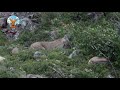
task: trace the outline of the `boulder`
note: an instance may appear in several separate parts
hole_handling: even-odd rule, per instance
[[[20,34],[19,32],[16,32],[14,36],[14,40],[17,40]]]
[[[0,18],[0,28],[6,28],[7,26],[7,18]]]
[[[33,56],[37,61],[39,60],[42,55],[43,54],[39,51],[36,51]]]
[[[109,74],[106,78],[115,78],[115,77]]]
[[[32,26],[33,28],[32,21],[28,18],[23,18],[21,19],[20,20],[20,24],[23,29],[28,29],[32,30],[33,29]]]
[[[46,57],[46,54],[43,53],[39,51],[36,51],[33,56],[36,61],[40,61],[42,58]]]
[[[80,54],[80,50],[75,50],[69,55],[68,59],[69,57],[70,59],[75,57],[78,56],[79,52]]]
[[[8,68],[4,65],[0,65],[0,71],[6,71],[7,69]]]
[[[4,57],[0,56],[0,62],[2,62],[6,59]]]
[[[11,50],[12,54],[18,54],[19,52],[19,48],[15,47],[16,48],[13,48],[12,52]]]
[[[28,78],[47,78],[45,76],[41,75],[39,75],[29,74],[25,77]]]
[[[104,16],[104,13],[102,12],[91,12],[87,14],[93,21],[96,21],[103,16]]]
[[[11,14],[13,12],[0,12],[0,17],[4,17],[8,18]]]
[[[55,31],[51,31],[49,34],[52,40],[58,39],[58,34],[59,34],[57,30],[53,30]]]
[[[101,63],[105,63],[110,61],[106,58],[102,57],[94,57],[90,59],[88,63],[88,64]]]

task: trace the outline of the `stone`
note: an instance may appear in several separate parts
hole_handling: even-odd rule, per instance
[[[36,51],[33,56],[37,61],[41,56],[42,54],[40,51]]]
[[[24,19],[20,19],[20,24],[23,29],[25,29],[26,28],[31,30],[32,28],[32,21],[28,18],[22,18]]]
[[[12,54],[18,54],[19,52],[19,48],[15,47],[14,49],[13,47]]]
[[[7,67],[3,65],[0,65],[0,71],[6,71],[7,69]]]
[[[52,31],[49,33],[49,34],[52,40],[54,40],[58,38],[58,31],[56,30]]]
[[[37,51],[36,51],[33,56],[36,61],[40,61],[42,57],[43,58],[46,57],[46,54],[41,53],[43,52]]]
[[[69,55],[68,59],[69,57],[70,59],[77,56],[78,55],[80,51],[79,50],[75,50]]]
[[[7,28],[2,28],[1,31],[5,34],[7,34],[8,30]]]
[[[2,62],[6,59],[4,57],[0,56],[0,62]]]
[[[1,28],[6,28],[7,26],[7,19],[5,18],[0,18],[0,28],[3,29]]]
[[[13,12],[0,12],[0,17],[4,17],[8,18],[11,14]]]
[[[92,72],[92,70],[90,69],[85,68],[85,72]]]
[[[26,78],[27,74],[26,75],[26,71],[19,71],[20,75],[19,79],[20,78]]]
[[[88,63],[88,64],[101,63],[105,63],[110,61],[106,58],[102,57],[94,57],[90,59]]]
[[[11,71],[15,71],[14,67],[10,67],[9,70]]]
[[[26,27],[27,23],[26,21],[22,20],[21,20],[20,24],[23,29]]]
[[[109,75],[105,78],[116,78],[114,76],[110,75]]]
[[[104,13],[102,12],[91,12],[87,14],[93,21],[96,21],[104,15]]]
[[[17,40],[19,36],[20,33],[18,32],[16,32],[14,36],[14,40]]]
[[[42,75],[39,75],[29,74],[25,77],[28,78],[48,78]]]

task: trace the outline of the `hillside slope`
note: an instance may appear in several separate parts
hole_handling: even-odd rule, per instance
[[[11,40],[11,41],[7,39],[5,34],[1,31],[0,32],[0,56],[4,57],[6,59],[2,61],[4,62],[0,62],[0,78],[24,78],[28,77],[49,78],[110,78],[114,77],[116,78],[120,77],[120,71],[119,73],[120,63],[120,42],[119,31],[120,13],[116,12],[112,12],[106,13],[105,14],[96,12],[92,13],[84,12],[74,12],[70,13],[66,12],[43,12],[41,13],[39,12],[34,15],[36,13],[31,13],[27,15],[22,15],[26,13],[24,12],[19,15],[19,13],[15,14],[17,15],[27,17],[29,16],[34,23],[32,25],[38,27],[31,30],[28,28],[22,28],[17,40]],[[49,50],[51,51],[45,50],[29,50],[30,45],[35,42],[42,41],[53,41],[60,38],[64,37],[64,35],[68,35],[69,37],[70,42],[70,46],[69,48],[59,49]],[[103,57],[109,59],[109,62],[106,63],[88,64],[88,61],[95,56],[99,57]],[[17,47],[16,55],[12,53],[13,48],[14,48]],[[58,31],[58,33],[51,34],[51,31]],[[34,54],[37,53],[37,56]]]

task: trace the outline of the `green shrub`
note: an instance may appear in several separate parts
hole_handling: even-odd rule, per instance
[[[17,41],[9,42],[7,40],[2,32],[0,32],[0,43],[2,47],[0,49],[0,55],[6,58],[4,62],[1,66],[3,65],[5,67],[1,67],[0,72],[0,77],[18,77],[16,78],[21,77],[21,70],[26,72],[28,74],[42,74],[48,76],[46,77],[59,78],[103,78],[107,76],[109,74],[111,74],[116,75],[113,71],[113,67],[108,63],[109,64],[102,64],[88,65],[88,60],[93,57],[96,56],[101,56],[109,58],[112,62],[112,64],[114,67],[117,73],[118,77],[120,76],[119,72],[120,64],[120,53],[119,55],[120,49],[120,38],[117,31],[113,21],[111,23],[111,19],[113,20],[120,21],[119,16],[120,16],[118,12],[112,13],[114,12],[107,13],[106,17],[102,17],[95,22],[92,21],[87,15],[88,12],[56,12],[46,12],[39,14],[37,18],[40,23],[39,27],[31,33],[29,30],[25,30],[21,33],[19,38]],[[49,41],[51,40],[47,33],[44,32],[47,31],[55,30],[56,27],[59,31],[60,29],[59,35],[60,33],[59,38],[63,37],[65,34],[69,34],[71,37],[70,42],[73,48],[74,46],[75,48],[80,50],[80,53],[75,57],[71,59],[67,57],[72,53],[73,49],[56,50],[50,51],[46,51],[42,50],[41,52],[47,56],[43,57],[42,58],[41,56],[40,61],[36,61],[33,57],[35,50],[30,51],[30,50],[24,48],[25,46],[29,47],[32,43],[39,41]],[[9,51],[8,47],[14,47],[19,44],[20,44],[21,49],[19,53],[20,54],[14,55],[10,54],[10,49]],[[14,72],[9,70],[10,67],[14,67],[15,71]],[[88,69],[88,71],[85,70]]]
[[[105,56],[111,59],[112,60],[119,60],[118,55],[118,51],[120,50],[119,46],[120,38],[116,31],[112,28],[111,29],[111,24],[110,24],[103,20],[103,25],[97,25],[93,27],[93,26],[82,27],[78,24],[79,25],[75,25],[75,29],[73,29],[74,35],[74,39],[73,41],[77,48],[78,47],[81,51],[85,52],[85,55],[90,55],[92,54],[94,56]]]

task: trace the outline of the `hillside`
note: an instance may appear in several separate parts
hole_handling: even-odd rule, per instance
[[[15,15],[19,17],[23,21],[21,25],[17,30],[19,34],[15,39],[12,38],[4,32],[5,28],[1,28],[0,35],[0,60],[2,56],[6,59],[0,61],[0,78],[56,78],[119,78],[120,76],[120,35],[120,13],[118,12],[108,12],[110,13],[104,12],[49,12],[14,12]],[[32,50],[28,48],[34,43],[37,42],[50,42],[63,38],[66,34],[69,40],[69,44],[62,48],[63,49],[58,49],[56,48],[52,50],[46,50],[47,46],[45,47],[43,43],[42,46],[43,45],[45,49],[39,50]],[[106,58],[104,59],[107,61],[95,63],[88,64],[89,60],[94,57]],[[12,13],[10,12],[6,12],[2,13],[1,11],[0,16],[1,18],[6,17],[7,17]],[[51,48],[56,44],[51,44],[52,46],[47,48]]]

